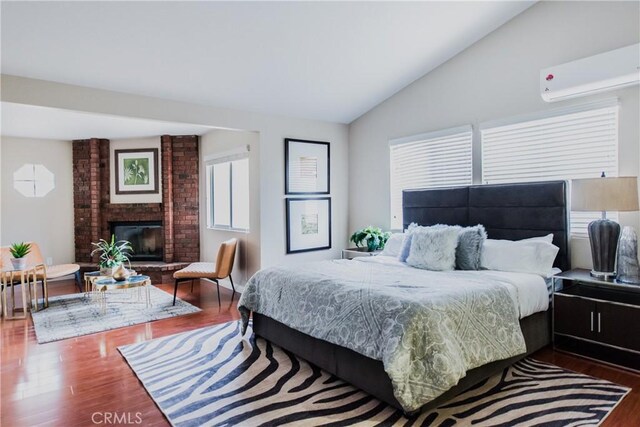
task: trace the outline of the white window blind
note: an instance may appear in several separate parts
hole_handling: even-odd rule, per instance
[[[472,181],[472,130],[470,125],[456,128],[398,139],[390,141],[390,189],[391,229],[402,229],[402,190],[412,189],[470,185]]]
[[[210,159],[206,162],[207,182],[207,224],[209,228],[249,231],[249,162],[248,153],[243,152]]]
[[[482,182],[490,184],[553,180],[566,180],[599,177],[603,171],[609,177],[618,176],[618,104],[614,99],[587,105],[571,110],[558,111],[550,116],[511,121],[511,123],[489,124],[481,124],[482,166]],[[571,212],[571,232],[575,235],[587,235],[587,224],[600,216],[600,212]],[[618,213],[611,213],[609,217],[616,217]]]

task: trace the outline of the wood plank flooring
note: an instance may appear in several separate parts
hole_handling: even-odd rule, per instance
[[[214,284],[203,282],[195,284],[193,293],[189,292],[189,283],[182,284],[178,292],[179,297],[203,309],[197,313],[41,345],[37,344],[31,320],[1,320],[1,372],[0,425],[9,427],[36,426],[63,426],[124,425],[167,426],[168,423],[117,350],[120,346],[237,319],[239,315],[236,308],[238,295],[231,301],[231,291],[221,290],[222,304],[219,308]],[[606,420],[603,426],[640,426],[640,375],[544,348],[533,357],[570,369],[631,387],[632,391]],[[72,281],[50,283],[50,296],[77,292]],[[172,293],[172,285],[159,285],[161,289]]]

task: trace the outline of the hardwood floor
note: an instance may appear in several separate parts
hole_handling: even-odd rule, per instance
[[[30,426],[78,426],[127,424],[150,426],[168,426],[168,423],[117,350],[118,346],[124,345],[237,319],[239,315],[235,307],[238,296],[231,302],[231,291],[222,288],[222,307],[219,308],[214,284],[203,282],[194,286],[194,293],[189,293],[189,284],[183,284],[178,291],[179,297],[203,309],[198,313],[40,345],[36,341],[32,320],[1,320],[1,378],[0,425],[13,427]],[[629,426],[640,425],[640,376],[632,373],[548,349],[535,353],[534,358],[634,388],[607,419],[602,426]],[[50,296],[76,292],[72,281],[50,283]],[[166,292],[172,292],[172,285],[160,285]],[[113,422],[115,413],[119,422]]]

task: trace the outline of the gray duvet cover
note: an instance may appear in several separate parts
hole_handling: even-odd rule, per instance
[[[345,347],[382,362],[392,382],[396,398],[406,411],[414,411],[454,386],[469,370],[493,361],[505,359],[526,352],[525,343],[519,324],[518,310],[506,284],[486,277],[475,277],[467,272],[437,272],[372,263],[335,260],[307,264],[303,266],[268,268],[257,273],[250,279],[239,301],[239,308],[245,328],[251,311],[260,313],[308,335]]]

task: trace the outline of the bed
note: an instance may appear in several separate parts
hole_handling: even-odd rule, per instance
[[[468,370],[453,382],[433,385],[426,395],[436,397],[416,401],[427,402],[418,406],[408,401],[397,376],[390,373],[390,361],[376,353],[376,347],[367,342],[353,344],[354,340],[363,341],[362,336],[350,335],[346,329],[344,339],[318,339],[317,325],[307,325],[303,315],[297,322],[286,321],[281,322],[264,314],[267,310],[253,310],[253,330],[258,335],[364,390],[377,398],[409,413],[427,410],[436,406],[550,343],[550,310],[538,311],[520,306],[521,315],[515,324],[523,333],[518,335],[524,342],[518,343],[509,322],[501,320],[496,323],[505,340],[514,343],[508,348],[491,350],[497,352],[504,351],[499,360],[488,362]],[[403,212],[405,226],[412,222],[422,225],[445,224],[467,226],[481,224],[485,226],[489,238],[517,240],[554,233],[553,243],[560,248],[554,266],[562,270],[569,270],[568,227],[565,181],[553,182],[460,187],[431,190],[413,190],[403,192]],[[292,286],[307,286],[306,293],[325,287],[339,293],[342,285],[350,285],[351,293],[363,275],[370,275],[365,288],[375,288],[371,306],[382,308],[386,291],[375,285],[384,281],[391,282],[393,275],[402,278],[394,291],[406,292],[402,287],[403,281],[411,280],[422,285],[430,283],[432,272],[410,272],[397,265],[383,266],[385,259],[367,260],[331,262],[315,268],[333,271],[333,276],[322,276],[326,271],[309,272],[303,271],[293,278]],[[433,300],[430,295],[436,296],[438,288],[457,280],[474,284],[477,277],[465,272],[453,272],[445,276],[441,273],[431,295],[428,287],[416,287],[407,292],[423,292],[417,305]],[[482,299],[495,294],[497,298],[486,305],[485,310],[490,311],[493,304],[503,303],[506,298],[493,288],[485,290],[478,280],[477,288],[454,298],[467,299],[478,291]],[[290,294],[279,289],[268,298],[272,305],[287,303],[279,300]],[[239,302],[245,312],[250,305],[251,294]],[[516,279],[505,277],[493,277],[492,281],[513,282],[515,287]],[[343,284],[317,277],[342,277]],[[404,382],[415,388],[415,373]],[[502,310],[495,309],[492,316],[499,316]],[[480,320],[482,310],[478,310],[477,316]],[[282,283],[272,283],[274,289]],[[310,305],[306,310],[318,310]],[[443,340],[436,335],[434,342]],[[474,345],[487,344],[481,340]],[[444,342],[445,348],[452,345]],[[383,312],[379,318],[385,320]]]

